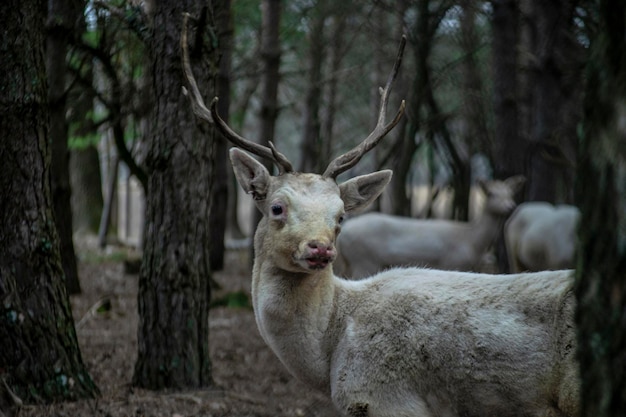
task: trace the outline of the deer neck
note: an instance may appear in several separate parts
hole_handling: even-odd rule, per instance
[[[252,299],[257,325],[264,340],[288,369],[293,374],[305,383],[310,384],[325,392],[329,392],[330,357],[329,353],[337,342],[332,338],[337,332],[331,330],[335,316],[337,285],[331,267],[312,273],[296,273],[280,269],[272,259],[271,255],[263,252],[263,247],[256,244],[258,240],[258,230],[255,242],[255,258],[252,283]]]
[[[485,210],[481,216],[471,222],[472,232],[467,235],[473,241],[472,245],[478,252],[482,252],[496,240],[505,217],[491,211]]]

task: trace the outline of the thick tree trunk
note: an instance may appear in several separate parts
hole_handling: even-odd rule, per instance
[[[49,103],[50,135],[52,144],[51,151],[51,183],[55,222],[60,240],[60,248],[62,264],[66,279],[67,290],[71,294],[81,293],[73,241],[73,235],[69,168],[68,129],[66,121],[66,76],[67,72],[66,53],[68,42],[74,31],[74,23],[80,11],[77,1],[51,0],[48,5],[46,62],[47,66]]]
[[[195,30],[190,30],[189,40],[192,65],[200,90],[212,97],[217,91],[211,91],[216,74],[217,51],[211,49],[210,34],[215,32],[213,12],[218,12],[219,5],[215,2],[187,0],[174,2],[162,0],[154,2],[153,29],[149,43],[155,102],[151,118],[150,148],[146,160],[149,171],[146,205],[145,244],[139,281],[138,305],[140,320],[138,335],[138,354],[133,381],[134,385],[154,389],[208,386],[212,384],[209,351],[208,307],[210,299],[210,279],[209,254],[210,243],[209,216],[210,211],[214,136],[216,131],[195,119],[188,100],[181,92],[182,72],[180,53],[180,39],[183,12],[189,12],[196,20]],[[201,55],[208,50],[213,54],[207,58]]]
[[[58,237],[54,223],[50,185],[50,144],[48,134],[47,94],[44,55],[44,18],[46,14],[46,3],[37,1],[10,1],[0,15],[0,25],[3,29],[3,44],[6,48],[0,49],[0,89],[3,93],[0,102],[0,159],[3,165],[0,180],[0,293],[0,366],[3,384],[25,403],[43,403],[93,397],[98,392],[83,364],[75,332],[60,258]]]
[[[595,24],[598,32],[592,35],[587,75],[583,137],[581,143],[576,192],[581,214],[579,237],[580,241],[576,290],[578,305],[576,320],[578,329],[578,352],[581,364],[582,388],[582,416],[589,417],[623,416],[626,410],[626,312],[626,126],[624,122],[626,118],[626,45],[623,40],[626,29],[626,4],[621,0],[601,0],[593,4],[599,9],[592,12],[600,18]]]

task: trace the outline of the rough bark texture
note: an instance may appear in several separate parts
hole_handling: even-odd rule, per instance
[[[60,250],[63,269],[65,273],[67,289],[70,294],[80,293],[80,286],[77,269],[73,240],[72,214],[71,207],[71,192],[69,170],[68,127],[66,121],[66,76],[67,72],[66,53],[68,42],[74,31],[74,23],[80,12],[80,5],[79,1],[57,0],[49,0],[48,5],[46,62],[47,66],[49,110],[51,149],[51,184],[55,221],[60,241]]]
[[[0,79],[0,159],[3,165],[0,177],[0,289],[0,365],[4,390],[6,386],[25,403],[40,403],[92,397],[98,392],[85,368],[78,346],[60,259],[59,242],[52,213],[52,200],[50,188],[50,143],[48,134],[47,91],[44,57],[44,20],[46,13],[46,2],[34,1],[10,1],[0,19],[3,35],[0,44],[0,71],[4,74]]]
[[[208,386],[212,384],[209,351],[208,307],[210,296],[209,249],[210,245],[209,220],[214,130],[194,118],[188,99],[182,93],[183,77],[180,54],[180,38],[183,12],[189,12],[196,22],[189,36],[191,61],[199,87],[209,98],[215,95],[214,81],[216,74],[217,51],[210,34],[215,33],[213,12],[217,13],[217,2],[191,0],[176,2],[154,1],[153,28],[149,42],[155,103],[151,119],[150,148],[146,160],[149,171],[146,205],[145,246],[139,281],[138,307],[140,316],[138,336],[138,354],[133,381],[134,385],[154,389]]]
[[[577,204],[581,208],[580,257],[578,261],[576,290],[578,301],[577,317],[579,356],[581,363],[583,416],[594,417],[623,416],[626,409],[626,271],[626,127],[626,47],[623,40],[626,27],[626,3],[620,0],[602,0],[594,3],[599,19],[597,23],[598,33],[593,36],[587,72],[588,83],[586,87],[584,131],[581,146],[576,190]]]

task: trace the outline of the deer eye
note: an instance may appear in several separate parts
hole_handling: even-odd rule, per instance
[[[276,202],[270,205],[270,213],[272,218],[285,219],[286,209],[285,205],[281,202]]]
[[[341,225],[345,219],[345,214],[340,214],[337,220],[337,222],[340,226]]]

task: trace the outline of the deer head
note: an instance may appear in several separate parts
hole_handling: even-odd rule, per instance
[[[392,171],[385,170],[366,175],[358,176],[338,185],[336,181],[337,176],[357,164],[363,155],[375,147],[380,141],[400,120],[406,103],[402,102],[394,118],[388,123],[385,119],[390,90],[399,70],[406,38],[402,39],[395,64],[384,88],[380,89],[380,110],[375,128],[360,144],[333,160],[322,174],[297,173],[287,158],[269,141],[269,147],[260,145],[240,136],[227,125],[217,112],[217,96],[212,101],[209,109],[205,105],[192,72],[189,59],[187,37],[187,22],[189,16],[185,13],[181,39],[182,57],[186,91],[190,98],[193,111],[197,117],[213,125],[223,136],[237,147],[253,154],[272,161],[278,168],[278,175],[272,176],[262,164],[245,152],[234,148],[230,150],[230,158],[238,181],[242,188],[253,197],[256,205],[265,217],[256,234],[263,236],[270,231],[272,238],[255,245],[258,252],[274,259],[275,263],[282,269],[295,272],[322,269],[335,259],[336,253],[334,245],[344,214],[362,209],[378,197],[391,178]]]

